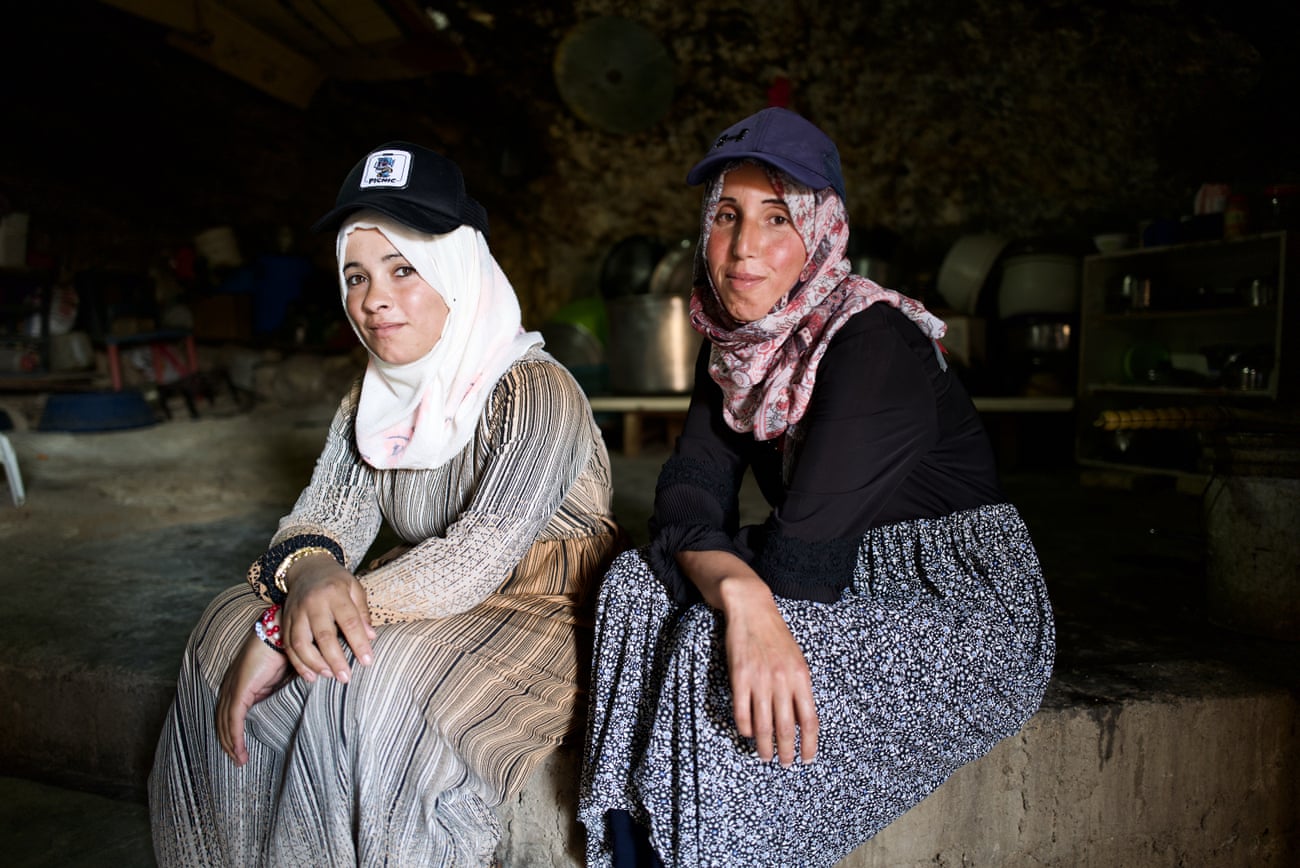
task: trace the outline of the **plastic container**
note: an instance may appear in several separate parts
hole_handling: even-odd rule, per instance
[[[53,371],[72,371],[87,370],[94,367],[95,359],[91,340],[84,331],[72,331],[65,334],[51,335],[49,346],[50,366]]]
[[[40,366],[40,356],[38,350],[34,347],[21,344],[15,345],[0,345],[0,373],[30,373],[36,371]]]
[[[44,431],[89,432],[116,430],[150,426],[158,421],[154,410],[138,390],[124,390],[111,392],[52,393],[47,400],[37,427]]]
[[[1023,314],[1072,314],[1077,311],[1080,276],[1080,262],[1078,257],[1062,253],[1043,252],[1009,256],[1004,261],[998,295],[999,317],[1006,318]]]
[[[243,259],[234,230],[229,226],[215,226],[199,233],[193,238],[195,248],[200,256],[206,259],[208,266],[212,268],[237,267],[243,264]]]

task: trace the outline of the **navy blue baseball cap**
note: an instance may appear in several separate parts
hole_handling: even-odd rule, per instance
[[[833,141],[815,125],[797,113],[781,107],[768,107],[730,126],[716,138],[710,150],[687,174],[687,184],[696,185],[709,179],[728,162],[749,158],[770,164],[812,189],[833,188],[842,201],[846,203],[846,194],[838,150]]]
[[[353,167],[339,190],[334,207],[313,225],[313,232],[336,231],[352,213],[365,209],[377,211],[417,230],[431,234],[445,234],[465,224],[476,228],[486,237],[488,233],[487,211],[466,192],[463,175],[455,162],[429,149],[409,142],[394,141],[382,145],[370,152]]]

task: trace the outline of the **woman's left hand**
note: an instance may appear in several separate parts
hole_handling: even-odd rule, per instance
[[[327,554],[323,553],[302,560],[295,565],[288,578],[288,593],[280,617],[285,651],[294,668],[305,681],[314,682],[318,676],[333,677],[346,684],[350,677],[350,666],[339,640],[340,634],[362,666],[372,663],[371,641],[377,636],[371,624],[365,589],[353,574]]]

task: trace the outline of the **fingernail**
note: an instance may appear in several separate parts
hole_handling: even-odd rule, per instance
[[[361,664],[369,666],[372,662],[372,657],[370,654],[366,654],[361,657]]]
[[[349,673],[345,670],[340,670],[336,675],[337,679],[342,683],[347,683],[349,679]]]

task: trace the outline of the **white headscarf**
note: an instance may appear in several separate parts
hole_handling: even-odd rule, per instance
[[[370,353],[355,422],[357,446],[365,462],[378,469],[439,467],[460,452],[471,439],[483,407],[501,375],[532,346],[543,343],[540,333],[523,331],[519,299],[479,231],[466,225],[440,236],[420,232],[373,211],[360,211],[341,226],[336,239],[337,264],[345,313],[347,288],[342,271],[348,234],[357,229],[378,229],[426,282],[440,294],[450,310],[441,337],[426,356],[407,364],[391,364]],[[363,335],[349,313],[349,321],[360,339]]]

